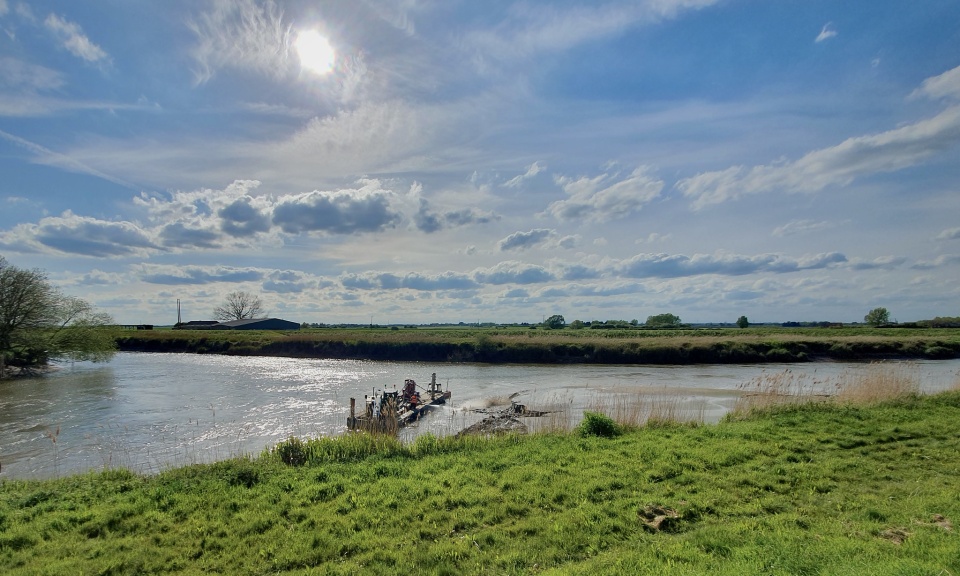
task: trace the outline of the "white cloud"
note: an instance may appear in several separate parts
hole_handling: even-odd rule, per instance
[[[139,267],[139,276],[145,282],[153,284],[170,285],[199,285],[224,282],[228,283],[251,282],[260,281],[265,275],[264,270],[253,268],[240,268],[225,266],[172,266],[147,264]]]
[[[542,244],[557,234],[555,230],[549,229],[534,229],[526,232],[516,232],[499,241],[497,245],[500,251],[519,250],[524,250]]]
[[[941,99],[945,98],[960,99],[960,65],[939,75],[924,80],[920,87],[911,94],[911,97],[917,97],[924,96],[935,99]]]
[[[570,198],[551,203],[545,212],[562,221],[584,221],[600,223],[624,217],[636,212],[659,196],[663,188],[663,181],[651,175],[649,167],[640,166],[624,179],[616,181],[617,175],[602,174],[594,178],[582,177],[576,179],[560,176],[556,180]]]
[[[503,184],[504,187],[509,187],[513,188],[518,187],[526,180],[532,178],[544,170],[546,166],[542,165],[538,162],[535,162],[529,166],[524,174],[516,176],[512,178]]]
[[[212,9],[199,15],[188,22],[188,27],[197,35],[197,43],[192,53],[197,63],[195,78],[197,84],[207,82],[220,68],[232,68],[242,70],[252,70],[271,77],[281,77],[294,71],[293,62],[289,56],[291,48],[292,31],[290,26],[284,22],[282,10],[271,0],[261,3],[250,0],[214,0]]]
[[[721,0],[655,0],[640,2],[628,0],[563,6],[555,4],[548,5],[519,3],[512,5],[507,16],[496,29],[471,32],[465,36],[465,45],[478,51],[477,63],[490,58],[506,64],[545,51],[561,51],[600,38],[619,35],[633,27],[678,17],[682,12],[700,9],[715,4]]]
[[[27,62],[8,56],[2,56],[0,60],[0,85],[30,94],[42,91],[56,90],[64,85],[63,75],[55,70]]]
[[[104,50],[94,43],[84,34],[80,26],[61,17],[51,13],[44,22],[45,26],[57,35],[66,49],[76,56],[88,62],[94,63],[101,62],[109,62],[109,56]]]
[[[275,206],[273,212],[273,223],[289,234],[320,232],[336,234],[351,234],[380,231],[395,226],[401,219],[401,214],[390,204],[394,192],[381,188],[379,180],[369,180],[360,182],[364,185],[357,189],[347,189],[330,192],[315,191],[287,197]]]
[[[724,276],[738,276],[764,272],[777,273],[787,273],[805,270],[828,268],[845,263],[848,259],[841,253],[825,253],[796,259],[777,254],[762,254],[753,256],[734,254],[697,254],[690,256],[679,254],[673,255],[662,253],[657,254],[643,253],[618,263],[612,267],[614,272],[624,277],[635,278],[676,278],[712,274]]]
[[[956,228],[952,228],[943,230],[936,238],[938,240],[949,240],[960,239],[960,227]]]
[[[127,221],[109,221],[77,215],[67,210],[63,215],[43,218],[36,224],[20,224],[7,232],[0,232],[0,246],[19,252],[37,252],[71,254],[83,256],[106,258],[128,256],[142,256],[161,249],[148,233],[135,224]]]
[[[906,258],[894,256],[884,256],[870,260],[858,258],[852,258],[848,263],[849,268],[857,271],[880,269],[887,270],[896,268],[901,266],[906,262]]]
[[[814,220],[795,220],[776,228],[772,232],[772,236],[783,237],[825,230],[835,228],[843,223],[827,221],[815,221]]]
[[[675,185],[685,196],[692,199],[692,208],[697,209],[750,195],[774,191],[793,192],[818,192],[830,186],[846,186],[859,177],[899,170],[916,165],[935,154],[954,146],[960,141],[960,106],[953,106],[931,118],[878,134],[850,138],[836,146],[813,151],[796,161],[751,167],[734,166],[724,170],[704,173],[680,181]]]
[[[0,0],[0,16],[6,15],[9,11],[9,7],[7,3],[7,0]]]
[[[946,255],[941,255],[932,260],[919,260],[910,268],[922,270],[927,270],[940,268],[960,263],[960,255],[954,254],[944,254]]]
[[[474,272],[473,276],[478,282],[497,285],[508,284],[530,284],[547,282],[555,279],[554,275],[542,266],[514,261],[505,261],[486,269],[479,269]]]
[[[830,38],[837,36],[837,32],[833,27],[833,23],[828,21],[822,28],[818,36],[816,37],[815,42],[818,43],[822,42]]]
[[[0,137],[9,141],[35,154],[35,163],[53,166],[72,172],[94,176],[128,188],[137,188],[133,184],[100,171],[74,158],[70,155],[62,154],[49,149],[30,141],[0,130]]]

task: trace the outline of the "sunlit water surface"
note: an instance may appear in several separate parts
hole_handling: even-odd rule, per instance
[[[239,455],[256,454],[292,435],[308,437],[343,434],[351,396],[359,400],[376,389],[400,387],[406,377],[425,385],[436,372],[438,381],[453,394],[451,403],[433,410],[429,416],[401,433],[405,441],[422,433],[453,434],[483,417],[476,409],[510,404],[509,396],[532,409],[553,411],[572,425],[586,409],[636,403],[638,398],[654,398],[682,416],[712,422],[718,421],[757,378],[787,371],[810,386],[827,388],[844,374],[873,368],[847,363],[663,366],[632,365],[594,366],[443,364],[176,354],[119,353],[107,364],[76,363],[37,378],[0,381],[0,478],[49,478],[82,471],[121,467],[148,474],[175,466],[213,461]],[[925,392],[937,392],[958,384],[960,361],[912,362],[899,368],[916,377]]]

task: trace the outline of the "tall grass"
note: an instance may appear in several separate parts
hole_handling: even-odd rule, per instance
[[[848,405],[868,406],[887,401],[902,399],[919,394],[920,388],[916,365],[900,362],[878,362],[871,363],[860,369],[845,372],[837,377],[822,379],[803,373],[798,374],[789,370],[773,373],[764,373],[740,386],[741,394],[731,413],[732,418],[777,407],[825,402]]]
[[[606,415],[622,426],[637,428],[647,426],[656,426],[682,424],[699,424],[704,422],[704,408],[701,402],[692,407],[688,406],[690,401],[685,392],[664,389],[659,391],[640,390],[627,394],[606,395],[595,399],[587,410]]]

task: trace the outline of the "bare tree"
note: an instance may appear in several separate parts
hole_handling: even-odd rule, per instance
[[[214,318],[219,321],[224,322],[236,320],[260,318],[267,317],[259,296],[243,291],[236,291],[228,294],[223,304],[214,309]]]

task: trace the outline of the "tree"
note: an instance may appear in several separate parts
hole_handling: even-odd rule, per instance
[[[0,255],[0,379],[7,373],[7,366],[28,369],[44,365],[53,360],[81,360],[104,361],[110,358],[116,347],[112,332],[106,329],[112,322],[109,315],[97,312],[92,305],[81,299],[65,295],[49,283],[46,274],[38,269],[26,270],[11,265]]]
[[[864,321],[868,324],[875,327],[890,323],[890,316],[888,310],[882,307],[879,307],[872,310],[864,317]]]
[[[566,324],[564,317],[561,315],[553,315],[544,320],[544,326],[549,329],[562,329]]]
[[[266,313],[258,296],[244,291],[236,291],[228,294],[223,304],[214,309],[214,319],[223,322],[238,320],[260,318],[266,317]]]
[[[648,327],[669,328],[675,328],[680,326],[681,322],[680,318],[678,316],[668,313],[649,316],[644,324]]]
[[[740,329],[747,328],[749,325],[749,321],[747,317],[745,316],[741,316],[736,320],[736,324]]]

